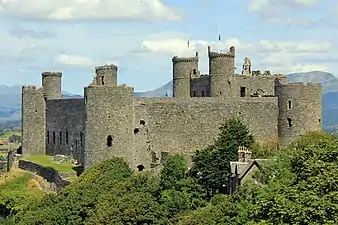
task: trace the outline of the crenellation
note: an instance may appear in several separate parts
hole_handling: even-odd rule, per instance
[[[231,47],[228,52],[212,52],[209,46],[209,74],[200,74],[198,53],[193,57],[173,57],[173,97],[157,98],[134,98],[134,87],[117,84],[117,66],[113,65],[99,66],[95,68],[96,75],[93,82],[84,88],[84,99],[62,99],[61,90],[61,72],[46,72],[42,74],[42,88],[22,86],[22,112],[23,154],[58,154],[71,155],[87,169],[92,164],[113,156],[120,156],[126,159],[134,170],[151,169],[164,163],[168,155],[179,153],[190,157],[195,151],[207,147],[218,133],[220,124],[227,118],[234,116],[240,117],[258,141],[277,139],[282,147],[308,131],[321,131],[321,102],[322,84],[287,83],[287,76],[269,72],[251,71],[251,61],[247,58],[242,68],[242,74],[235,74],[235,48]]]

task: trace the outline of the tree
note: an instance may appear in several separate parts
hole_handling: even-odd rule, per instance
[[[236,161],[238,157],[238,146],[244,146],[250,148],[254,142],[254,137],[251,135],[247,126],[243,124],[239,118],[230,118],[223,123],[220,127],[220,131],[218,137],[215,139],[213,144],[202,150],[197,152],[193,158],[194,165],[193,166],[192,171],[194,175],[204,187],[208,193],[209,197],[210,197],[219,192],[223,189],[228,177],[230,169],[230,161]]]

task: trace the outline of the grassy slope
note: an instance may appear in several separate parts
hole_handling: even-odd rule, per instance
[[[19,209],[23,207],[27,203],[32,200],[39,199],[44,196],[44,192],[40,186],[44,183],[42,179],[38,180],[34,175],[20,170],[12,170],[8,173],[0,176],[0,204],[4,204],[6,201],[10,200],[11,204],[14,209]]]
[[[53,168],[61,172],[74,172],[74,168],[73,170],[74,165],[69,163],[57,163],[53,161],[51,156],[43,155],[27,155],[22,159],[26,160],[31,161],[44,166]]]

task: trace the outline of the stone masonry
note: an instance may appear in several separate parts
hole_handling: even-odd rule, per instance
[[[173,57],[173,98],[134,98],[134,88],[117,84],[118,68],[114,65],[106,65],[95,68],[96,76],[90,85],[84,88],[84,99],[63,99],[61,92],[61,72],[46,72],[42,74],[42,87],[26,86],[22,87],[22,148],[23,154],[71,155],[84,165],[85,169],[95,163],[113,156],[120,156],[125,158],[133,168],[138,170],[153,168],[161,164],[169,154],[180,153],[189,156],[197,150],[208,146],[217,135],[220,124],[229,116],[237,116],[243,119],[256,139],[260,141],[278,140],[281,145],[287,145],[300,135],[308,131],[320,131],[322,127],[321,100],[322,86],[318,84],[286,83],[286,76],[279,74],[270,74],[269,70],[262,74],[258,71],[251,71],[251,61],[246,57],[242,75],[235,75],[235,48],[231,47],[228,52],[213,52],[209,46],[209,74],[200,74],[198,67],[199,58],[197,53],[191,57]]]

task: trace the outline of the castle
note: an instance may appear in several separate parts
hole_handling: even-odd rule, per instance
[[[278,140],[281,145],[286,145],[305,132],[322,130],[321,120],[322,116],[321,102],[322,88],[321,84],[287,83],[286,76],[279,74],[274,75],[269,72],[251,71],[251,61],[246,57],[241,75],[235,75],[235,48],[231,47],[228,52],[213,51],[208,47],[209,75],[200,75],[198,53],[193,57],[173,57],[173,97],[157,98],[134,98],[134,88],[124,85],[117,85],[117,65],[106,65],[95,68],[96,75],[93,82],[84,88],[84,99],[64,99],[61,90],[61,72],[42,72],[42,87],[22,86],[22,154],[71,155],[87,168],[94,163],[115,156],[123,156],[133,168],[141,170],[156,167],[170,154],[175,153],[190,155],[196,150],[204,148],[209,145],[218,134],[220,125],[224,119],[233,116],[239,116],[247,125],[258,141]]]

